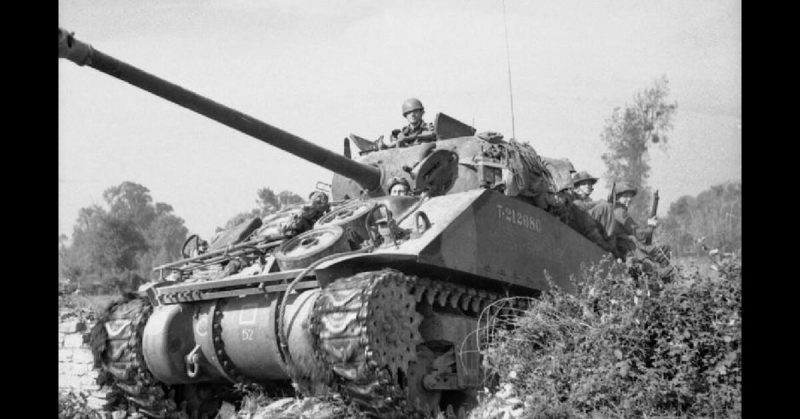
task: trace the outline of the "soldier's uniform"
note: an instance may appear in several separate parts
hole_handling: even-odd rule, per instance
[[[604,250],[613,254],[617,254],[614,242],[605,233],[602,227],[593,216],[576,201],[570,203],[567,207],[569,211],[569,219],[568,224],[574,229],[599,246]]]
[[[590,198],[591,189],[585,196],[578,192],[578,187],[582,184],[587,183],[594,185],[598,179],[592,176],[586,171],[578,172],[573,176],[574,194],[574,203],[582,209],[588,211],[600,202],[595,201]]]
[[[631,257],[633,261],[641,263],[646,270],[657,271],[663,278],[667,272],[671,272],[668,257],[669,251],[667,247],[653,245],[652,240],[655,227],[649,225],[641,229],[629,214],[626,206],[616,202],[613,204],[605,202],[599,202],[589,212],[604,228],[606,233],[613,241],[616,257],[621,258]],[[618,189],[618,193],[631,192],[636,193],[636,189],[622,182]]]
[[[436,138],[433,124],[422,121],[415,127],[410,125],[405,126],[392,136],[392,142],[404,146],[418,144],[425,142],[434,141]]]
[[[402,105],[402,116],[406,118],[408,114],[416,111],[420,111],[420,119],[416,126],[410,123],[406,126],[400,129],[393,130],[391,137],[391,146],[398,147],[404,147],[409,145],[413,145],[437,140],[433,124],[427,123],[421,119],[421,115],[424,114],[424,107],[419,99],[413,98],[409,98]],[[410,118],[408,122],[414,122]]]
[[[613,244],[604,233],[602,228],[592,216],[575,200],[576,196],[572,193],[574,167],[568,159],[554,159],[544,158],[545,167],[550,175],[551,185],[551,190],[556,190],[556,193],[549,192],[540,194],[536,197],[534,204],[543,208],[556,216],[563,222],[608,252],[614,253],[615,249]]]
[[[309,194],[309,203],[303,206],[300,214],[294,214],[288,223],[282,229],[283,234],[287,237],[292,237],[311,229],[319,218],[330,210],[329,200],[326,194],[322,192],[316,191]]]

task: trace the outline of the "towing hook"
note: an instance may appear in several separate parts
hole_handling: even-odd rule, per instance
[[[200,355],[199,351],[200,349],[200,345],[196,345],[185,357],[186,367],[186,373],[189,378],[195,378],[198,374],[200,370]]]

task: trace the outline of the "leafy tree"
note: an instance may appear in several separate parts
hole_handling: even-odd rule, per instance
[[[159,213],[158,208],[156,212],[157,216],[149,227],[145,233],[151,248],[142,258],[143,266],[152,267],[170,262],[181,258],[181,247],[188,234],[188,230],[184,225],[184,220],[171,213],[172,207],[167,205],[169,211]]]
[[[157,214],[156,208],[152,203],[152,199],[149,193],[149,189],[141,185],[127,181],[117,186],[111,187],[104,191],[103,196],[110,209],[109,213],[115,218],[129,220],[135,225],[145,230],[151,225]],[[163,210],[165,204],[161,204]],[[167,206],[171,211],[171,206]]]
[[[148,250],[148,245],[143,235],[137,229],[131,220],[115,218],[98,205],[80,209],[78,220],[74,228],[72,245],[68,247],[64,246],[60,249],[63,276],[75,282],[82,288],[102,288],[106,278],[128,271],[134,271],[139,269],[138,255]]]
[[[64,277],[77,282],[85,289],[108,292],[111,288],[122,286],[131,287],[136,285],[148,276],[153,266],[180,258],[180,248],[188,233],[183,220],[172,213],[174,208],[169,204],[158,202],[154,203],[147,187],[131,182],[125,182],[107,189],[102,194],[109,210],[97,205],[81,208],[73,232],[72,244],[68,247],[65,241],[60,239],[59,252],[60,274]]]
[[[286,190],[280,192],[276,194],[271,188],[265,187],[257,190],[257,201],[256,199],[257,208],[237,214],[226,222],[223,227],[218,227],[214,230],[218,232],[226,230],[246,221],[256,217],[262,218],[287,208],[291,206],[304,203],[305,199],[296,193]]]
[[[698,254],[706,245],[706,250],[713,248],[718,248],[723,251],[733,251],[741,248],[741,181],[736,181],[713,186],[694,197],[684,195],[671,205],[668,213],[661,227],[661,236],[679,255]]]
[[[280,204],[280,208],[283,209],[292,205],[301,204],[305,202],[304,198],[291,191],[286,190],[278,193],[278,199]]]
[[[277,194],[270,188],[266,187],[258,190],[257,193],[257,199],[258,209],[267,214],[274,212],[280,209],[281,205]]]
[[[302,197],[295,193],[287,190],[282,191],[276,194],[271,188],[264,187],[258,190],[257,193],[258,198],[257,199],[258,208],[262,217],[281,210],[289,206],[304,203],[305,201]]]
[[[648,149],[652,144],[659,144],[662,149],[666,147],[668,140],[667,134],[672,128],[672,119],[677,108],[677,102],[668,103],[669,88],[666,75],[654,81],[652,86],[636,93],[632,105],[626,105],[624,109],[617,107],[607,121],[601,138],[609,150],[601,156],[608,170],[603,174],[610,187],[613,181],[625,180],[632,183],[639,191],[637,199],[632,201],[629,211],[636,218],[647,218],[651,193],[647,182],[650,172]]]

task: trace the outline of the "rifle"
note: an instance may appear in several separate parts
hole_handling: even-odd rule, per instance
[[[611,191],[608,198],[608,202],[612,204],[612,205],[615,204],[616,200],[616,181],[612,182],[612,186]]]
[[[656,190],[653,195],[653,200],[652,202],[650,214],[650,218],[655,217],[657,212],[659,201],[659,195],[658,190]]]
[[[653,195],[653,199],[650,212],[650,218],[655,217],[657,212],[659,201],[659,197],[658,190],[656,190]],[[650,233],[647,238],[644,244],[650,245],[652,241],[652,233],[656,227],[648,226]]]

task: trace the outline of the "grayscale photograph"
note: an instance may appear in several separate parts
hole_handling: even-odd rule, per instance
[[[272,419],[396,418],[451,419],[741,418],[742,414],[741,308],[742,224],[742,1],[525,0],[300,0],[59,0],[58,9],[59,418]]]

